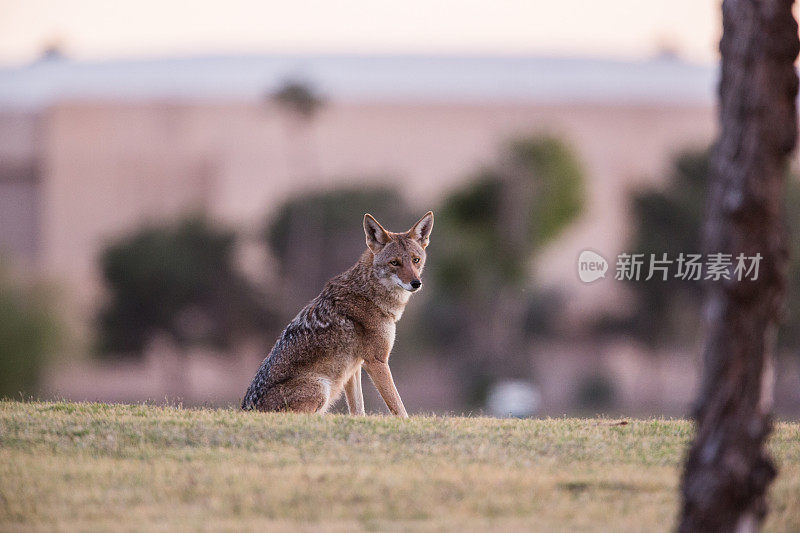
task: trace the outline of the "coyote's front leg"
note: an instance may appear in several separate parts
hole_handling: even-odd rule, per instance
[[[365,411],[361,381],[361,366],[360,363],[355,372],[345,384],[345,393],[348,407],[350,415],[365,415]]]
[[[376,360],[364,362],[364,367],[381,395],[390,411],[394,414],[408,419],[408,415],[393,380],[392,375],[387,362]]]

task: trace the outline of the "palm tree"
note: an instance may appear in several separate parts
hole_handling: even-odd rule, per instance
[[[285,113],[287,137],[287,157],[289,170],[295,178],[304,178],[317,174],[320,170],[314,149],[311,134],[311,126],[315,117],[324,104],[323,98],[307,83],[295,80],[286,80],[275,92],[268,94],[268,101],[274,102]]]

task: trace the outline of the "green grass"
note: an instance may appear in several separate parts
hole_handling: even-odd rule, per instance
[[[355,530],[432,531],[596,530],[663,531],[672,528],[676,512],[679,465],[692,430],[689,422],[677,420],[632,420],[628,425],[614,425],[611,419],[506,420],[423,416],[405,420],[379,416],[356,418],[340,415],[317,416],[245,413],[234,410],[183,409],[151,406],[0,401],[0,530],[188,530],[351,531]],[[768,531],[800,531],[800,424],[779,424],[770,444],[782,472],[772,489]]]

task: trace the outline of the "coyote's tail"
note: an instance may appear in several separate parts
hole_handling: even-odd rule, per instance
[[[267,379],[269,375],[271,364],[271,354],[269,354],[262,363],[248,388],[242,401],[241,410],[254,410],[259,400],[266,391],[267,385]]]

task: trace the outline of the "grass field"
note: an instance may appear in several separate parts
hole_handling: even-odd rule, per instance
[[[355,530],[430,531],[598,530],[665,531],[674,526],[679,463],[692,430],[689,422],[673,420],[633,420],[624,426],[605,419],[500,420],[483,418],[413,417],[407,421],[386,417],[313,416],[243,413],[233,410],[185,409],[136,405],[0,402],[0,530],[186,530],[351,531]],[[771,513],[767,527],[773,531],[800,531],[800,424],[779,424],[770,444],[782,471],[771,492]]]

